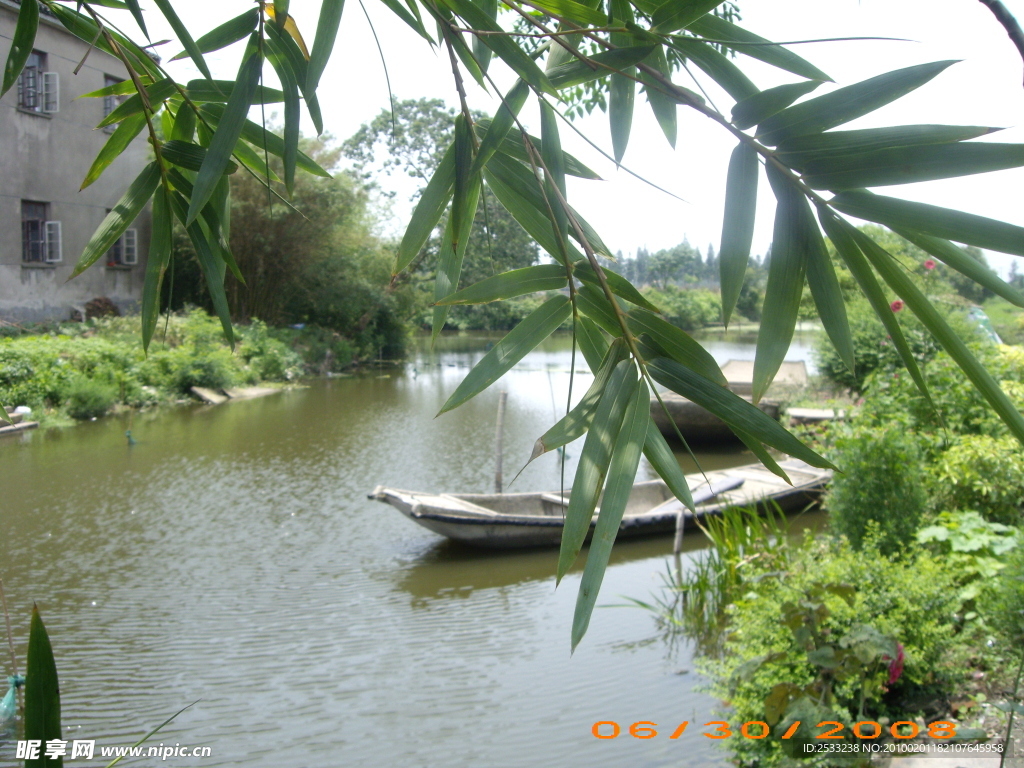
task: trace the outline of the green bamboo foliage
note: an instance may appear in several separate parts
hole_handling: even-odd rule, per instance
[[[714,14],[715,0],[531,0],[522,23],[560,32],[560,42],[512,35],[496,0],[382,0],[383,6],[431,45],[451,46],[461,81],[493,90],[485,73],[503,66],[517,78],[492,119],[474,122],[464,109],[452,144],[423,191],[395,255],[395,276],[419,259],[430,236],[440,234],[433,330],[440,331],[450,305],[497,301],[538,291],[557,291],[485,355],[446,401],[442,413],[476,396],[571,318],[577,345],[596,379],[584,398],[538,440],[534,456],[585,437],[570,500],[556,574],[560,580],[578,556],[604,493],[572,631],[573,648],[586,631],[641,452],[681,501],[693,506],[686,480],[662,435],[648,427],[651,378],[722,417],[769,469],[784,476],[769,447],[819,466],[831,465],[755,407],[729,391],[716,361],[687,334],[669,324],[634,285],[590,262],[588,249],[611,259],[612,253],[588,219],[563,203],[573,183],[599,179],[598,174],[561,148],[558,93],[584,85],[609,107],[612,158],[621,161],[628,145],[638,81],[670,145],[678,142],[678,108],[691,108],[717,123],[737,141],[729,166],[720,259],[724,321],[731,320],[751,248],[759,165],[764,163],[777,203],[771,263],[755,362],[754,398],[765,394],[790,344],[805,278],[830,338],[848,367],[856,366],[841,291],[821,234],[825,233],[883,323],[914,380],[928,398],[924,379],[881,285],[896,292],[937,338],[1023,443],[1024,421],[907,275],[880,247],[838,214],[886,225],[949,266],[1021,307],[1024,294],[981,267],[954,242],[1024,256],[1024,226],[877,194],[868,189],[1024,166],[1023,145],[971,141],[999,129],[972,125],[916,125],[834,131],[928,83],[954,62],[941,61],[909,67],[811,96],[830,77],[800,55]],[[223,281],[228,270],[241,277],[229,248],[228,172],[237,171],[279,182],[264,155],[282,158],[284,183],[291,190],[299,173],[330,175],[297,147],[303,107],[318,133],[324,131],[317,90],[339,37],[345,0],[323,0],[310,52],[284,0],[249,10],[196,37],[172,0],[154,0],[183,49],[204,77],[182,85],[172,79],[142,45],[93,17],[89,0],[70,6],[43,0],[56,19],[85,43],[118,57],[130,71],[130,79],[88,95],[128,97],[99,125],[118,125],[93,162],[82,187],[91,184],[145,131],[155,155],[93,235],[74,269],[76,276],[99,258],[149,203],[153,209],[153,228],[143,296],[143,344],[148,346],[155,330],[160,287],[170,256],[172,218],[183,223],[228,340],[233,338]],[[459,289],[462,262],[484,182],[495,198],[556,262],[508,272]],[[38,3],[25,1],[6,57],[2,90],[13,88],[32,49],[38,25]],[[716,82],[734,102],[729,116],[670,79],[680,57]],[[203,56],[247,39],[234,80],[215,80]],[[803,79],[761,91],[745,70],[750,58]],[[253,104],[283,103],[284,135],[276,135],[247,117]],[[531,97],[540,105],[540,137],[532,136],[518,120]],[[138,0],[103,5],[127,9],[147,35]],[[264,84],[264,60],[270,64],[277,82]],[[440,32],[436,40],[424,28],[424,15]]]
[[[33,606],[30,628],[25,691],[25,713],[24,738],[45,744],[48,740],[61,740],[61,705],[57,671],[51,644],[37,607]],[[41,749],[38,758],[24,761],[26,768],[43,768],[47,766],[63,766],[63,758],[59,756],[54,759],[47,758]]]

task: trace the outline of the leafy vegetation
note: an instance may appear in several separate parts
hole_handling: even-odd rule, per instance
[[[392,284],[418,264],[427,242],[440,231],[434,274],[432,331],[439,334],[450,314],[444,301],[460,290],[470,232],[489,193],[564,271],[568,297],[547,300],[524,318],[501,345],[504,354],[486,355],[459,388],[451,405],[473,397],[571,317],[588,365],[596,374],[606,358],[615,372],[600,390],[575,484],[591,502],[569,506],[557,574],[563,576],[581,551],[574,532],[589,524],[603,483],[612,489],[631,485],[640,448],[656,456],[639,424],[623,427],[628,404],[658,381],[680,394],[702,402],[755,445],[772,446],[825,468],[830,461],[763,418],[762,412],[718,386],[719,377],[684,332],[652,322],[634,285],[604,270],[598,258],[613,256],[591,223],[569,204],[566,176],[595,177],[562,149],[558,117],[564,92],[571,108],[594,102],[607,104],[613,159],[620,162],[628,146],[638,85],[671,146],[676,144],[679,107],[714,123],[737,143],[729,165],[719,266],[724,318],[732,317],[746,275],[762,165],[777,206],[754,370],[753,396],[760,400],[778,371],[801,313],[804,284],[834,347],[849,370],[856,371],[855,352],[841,285],[825,244],[825,235],[890,334],[910,377],[923,389],[924,379],[884,292],[891,289],[937,340],[1014,437],[1024,443],[1024,418],[935,307],[932,298],[883,240],[856,229],[850,217],[888,226],[964,277],[1021,307],[1024,297],[953,242],[1024,256],[1024,230],[1020,226],[869,191],[875,188],[965,176],[1024,165],[1024,151],[1017,145],[970,141],[994,130],[984,126],[901,126],[849,131],[841,127],[931,83],[955,62],[926,62],[813,94],[830,77],[801,56],[738,25],[732,12],[701,1],[613,2],[599,10],[580,3],[505,3],[510,13],[464,0],[386,5],[428,45],[443,47],[451,62],[460,105],[452,137],[417,204],[392,266]],[[236,341],[224,275],[244,279],[226,234],[233,211],[228,176],[236,167],[263,179],[273,195],[274,178],[260,157],[280,157],[285,193],[294,193],[299,169],[325,178],[329,173],[300,149],[299,125],[303,103],[319,136],[324,130],[316,91],[338,37],[343,1],[324,0],[312,47],[307,49],[284,1],[266,5],[196,39],[167,0],[157,4],[203,79],[177,84],[138,41],[122,34],[104,16],[104,3],[40,1],[57,20],[86,43],[119,57],[131,76],[126,100],[101,122],[110,126],[129,118],[147,133],[155,154],[101,224],[77,261],[76,275],[101,258],[147,204],[153,205],[153,234],[142,309],[142,345],[152,343],[177,220],[194,249],[210,302],[230,346]],[[502,64],[518,77],[489,123],[476,119],[465,85],[474,81],[494,92],[488,69]],[[23,2],[4,76],[4,92],[14,86],[37,34],[38,7]],[[675,67],[685,59],[728,93],[727,114],[694,91],[673,81]],[[234,82],[217,85],[203,55],[238,42],[242,59]],[[273,100],[284,102],[284,127],[280,136],[246,119],[252,105]],[[748,57],[784,73],[789,82],[762,91],[742,67]],[[499,299],[525,295],[534,275],[503,273]],[[531,135],[518,116],[532,97],[540,107],[540,136]],[[89,173],[95,179],[117,157],[114,136]],[[689,502],[671,462],[661,462],[657,471]],[[603,503],[598,524],[603,529],[623,513],[618,504]],[[583,589],[575,627],[585,626],[594,594]],[[533,32],[509,35],[512,13]],[[596,589],[604,568],[600,563],[583,585]],[[264,72],[275,75],[281,89],[261,88]],[[604,357],[613,339],[628,360]],[[140,23],[142,13],[134,0],[126,5]],[[735,50],[737,64],[722,49]]]

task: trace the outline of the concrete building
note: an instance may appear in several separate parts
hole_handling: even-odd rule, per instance
[[[144,130],[96,182],[79,192],[80,185],[110,133],[94,127],[117,105],[117,98],[77,98],[128,77],[120,61],[69,34],[57,20],[41,12],[35,46],[19,82],[0,99],[0,320],[19,322],[70,318],[73,309],[96,297],[107,297],[123,309],[133,308],[141,298],[149,240],[149,212],[144,212],[109,253],[76,279],[67,280],[94,231],[149,160],[152,154]],[[11,0],[0,0],[0,61],[6,61],[20,6]]]

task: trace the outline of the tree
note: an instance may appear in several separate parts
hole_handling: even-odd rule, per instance
[[[923,63],[811,96],[830,77],[801,56],[711,12],[718,2],[615,0],[600,9],[576,1],[506,0],[507,14],[497,16],[497,4],[459,0],[411,0],[386,6],[429,44],[437,44],[450,59],[461,106],[452,139],[418,203],[397,252],[394,275],[410,268],[447,211],[436,270],[434,332],[441,330],[451,302],[487,302],[547,289],[566,289],[540,306],[479,362],[442,408],[443,413],[476,396],[570,317],[586,363],[598,376],[595,392],[546,435],[541,447],[549,449],[587,433],[569,504],[556,574],[563,577],[579,555],[600,496],[601,510],[579,593],[572,634],[574,648],[586,631],[641,452],[685,504],[693,505],[681,471],[656,429],[648,429],[650,387],[657,381],[707,407],[728,422],[769,468],[781,473],[767,446],[824,467],[832,464],[727,389],[715,361],[685,334],[660,320],[631,285],[604,271],[598,257],[612,255],[594,227],[566,199],[565,175],[593,176],[560,149],[559,92],[592,84],[608,109],[614,159],[620,160],[628,144],[638,85],[671,144],[675,145],[679,107],[709,119],[737,142],[729,164],[724,231],[718,252],[724,318],[729,321],[741,291],[748,261],[761,168],[776,199],[775,231],[754,368],[754,399],[769,387],[792,337],[805,281],[830,339],[848,368],[854,369],[853,345],[842,294],[823,239],[827,235],[890,334],[913,380],[927,393],[926,384],[881,288],[886,283],[937,338],[1019,440],[1024,441],[1024,419],[891,253],[848,221],[852,217],[888,226],[943,263],[1021,307],[1024,297],[952,242],[1024,256],[1024,227],[868,191],[873,188],[966,175],[1024,165],[1021,146],[970,142],[991,128],[935,125],[831,132],[927,84],[954,62]],[[171,218],[182,222],[200,257],[211,298],[229,339],[234,338],[222,274],[234,264],[220,234],[229,217],[226,172],[232,162],[263,175],[262,152],[281,156],[287,192],[294,189],[296,169],[327,173],[298,149],[301,102],[322,133],[316,91],[339,29],[343,0],[324,0],[309,58],[284,0],[250,10],[194,41],[168,0],[158,3],[205,79],[179,86],[155,60],[106,21],[99,2],[40,2],[80,38],[120,57],[133,77],[96,95],[147,91],[121,105],[104,122],[120,124],[99,162],[108,162],[128,135],[146,128],[156,155],[90,240],[77,266],[78,273],[104,254],[151,198],[155,230],[143,310],[143,344],[148,344],[157,320],[155,300],[171,248]],[[499,202],[556,262],[496,276],[458,291],[468,242],[486,182]],[[519,77],[489,124],[474,118],[465,83],[472,79],[497,92],[486,71],[500,62]],[[3,90],[13,87],[32,49],[38,22],[37,3],[23,1],[4,76]],[[719,84],[734,102],[729,116],[672,78],[684,59]],[[214,82],[203,53],[247,39],[235,83]],[[245,118],[252,103],[284,101],[284,137],[272,136]],[[749,57],[796,76],[793,82],[761,92],[742,69]],[[530,136],[517,115],[531,96],[540,105],[540,136]],[[280,90],[259,86],[266,63],[278,75]],[[145,30],[137,0],[125,4]],[[530,32],[510,30],[512,17]],[[738,53],[736,62],[722,52],[723,46]]]
[[[365,124],[343,144],[342,150],[355,164],[366,183],[375,188],[381,188],[376,179],[380,174],[405,173],[425,186],[454,139],[456,112],[437,99],[397,100],[393,113],[384,109],[369,123]],[[529,267],[537,262],[540,253],[533,239],[495,198],[485,182],[463,259],[459,283],[466,287],[502,272]],[[508,329],[524,316],[501,305],[486,304],[482,306],[465,305],[452,307],[447,319],[451,324],[465,328]],[[406,273],[419,285],[434,284],[446,218],[442,217]],[[486,118],[483,113],[475,112],[472,117],[478,122]],[[432,295],[423,297],[424,307],[432,302]],[[423,191],[422,185],[412,197],[415,201]]]

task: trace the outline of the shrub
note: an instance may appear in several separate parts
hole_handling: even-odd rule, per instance
[[[989,520],[1014,525],[1021,523],[1021,508],[1024,503],[1024,454],[1019,443],[1012,437],[993,437],[986,435],[963,435],[937,459],[934,496],[938,509],[975,509]]]
[[[836,441],[837,454],[835,460],[842,471],[834,476],[825,504],[828,510],[831,530],[836,534],[846,536],[855,550],[862,549],[869,524],[877,526],[878,534],[874,541],[884,555],[902,551],[912,539],[919,526],[927,501],[920,447],[913,437],[896,428],[880,432],[870,429],[856,428]]]
[[[1008,643],[1010,647],[1024,648],[1024,547],[1017,547],[1005,561],[1005,566],[995,578],[988,580],[978,601],[979,611],[985,618],[988,625],[996,630]]]
[[[712,677],[711,693],[731,704],[730,722],[766,720],[767,701],[778,685],[809,686],[820,676],[820,668],[807,653],[806,622],[792,620],[802,601],[823,607],[816,632],[820,638],[834,638],[829,652],[818,646],[819,657],[858,647],[865,640],[875,639],[874,646],[898,641],[904,651],[903,671],[895,681],[878,653],[865,663],[866,677],[856,674],[832,681],[828,716],[814,720],[837,720],[849,725],[857,719],[909,719],[916,714],[914,701],[931,687],[949,685],[960,673],[953,655],[956,598],[955,575],[944,562],[923,551],[902,559],[890,559],[871,546],[858,553],[845,541],[819,540],[810,543],[792,556],[783,580],[766,571],[747,578],[748,592],[731,607],[725,657],[697,662]],[[784,761],[777,726],[769,739],[730,739],[741,765],[774,766]]]
[[[669,284],[663,289],[647,288],[642,291],[646,298],[661,309],[666,320],[684,330],[695,330],[721,321],[721,300],[719,295],[705,289],[685,289]]]
[[[819,374],[840,387],[863,393],[868,388],[870,375],[874,373],[890,376],[895,372],[905,370],[902,360],[885,328],[865,299],[859,298],[848,302],[847,311],[853,341],[856,371],[850,372],[824,333],[820,335],[814,349],[814,358]],[[921,365],[935,358],[942,348],[931,334],[908,309],[897,315],[902,329],[915,359]],[[946,307],[943,311],[946,320],[960,337],[966,341],[976,341],[980,338],[975,327],[968,321],[962,307]]]
[[[66,404],[69,415],[78,420],[86,420],[100,417],[106,414],[114,404],[117,398],[117,393],[112,385],[83,377],[75,380],[69,390]]]

